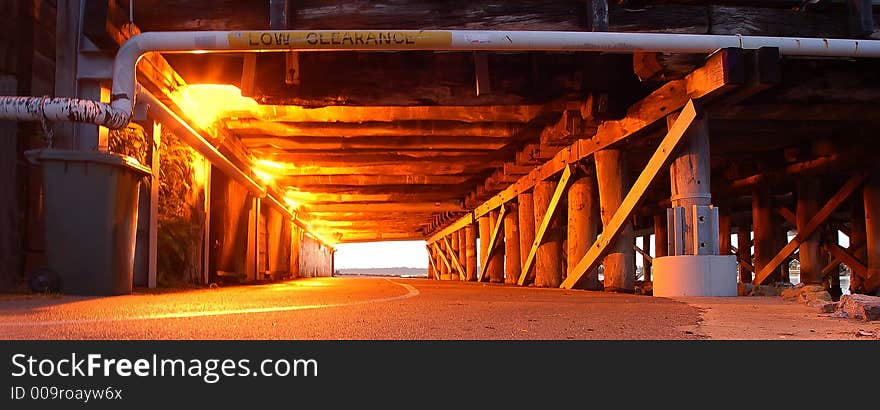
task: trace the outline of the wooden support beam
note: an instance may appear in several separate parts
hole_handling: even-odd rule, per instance
[[[482,261],[477,281],[480,282],[486,277],[486,272],[488,272],[493,261],[493,254],[495,254],[498,248],[497,242],[503,223],[503,219],[505,212],[505,208],[502,206],[497,217],[490,214],[489,218],[486,222],[486,226],[491,227],[491,233],[486,239],[488,242]],[[481,242],[484,240],[481,235]]]
[[[452,262],[450,267],[455,268],[450,272],[455,276],[456,276],[461,280],[465,280],[465,272],[463,268],[459,262],[458,251],[458,240],[456,235],[452,235],[452,236],[444,238],[444,242],[445,248],[448,253],[448,259]]]
[[[750,236],[751,230],[749,225],[741,225],[738,227],[737,238],[737,257],[740,280],[743,283],[752,283],[752,272],[755,270],[751,263],[751,240]]]
[[[520,240],[519,223],[519,207],[517,203],[511,202],[505,205],[507,211],[504,217],[504,225],[505,269],[504,276],[506,284],[516,284],[521,272]]]
[[[535,205],[533,209],[535,221],[541,220],[535,232],[535,236],[525,261],[522,266],[521,273],[517,281],[517,285],[524,286],[526,279],[538,252],[539,247],[544,243],[545,236],[550,228],[563,195],[567,190],[572,171],[570,166],[566,166],[560,179],[552,193],[552,197],[548,195],[541,199],[537,190],[533,193],[533,200]],[[545,284],[539,284],[539,280],[545,280],[547,279],[537,277],[539,273],[536,268],[535,275],[535,283],[541,286],[550,286]],[[561,249],[553,249],[553,244],[548,249],[549,252],[555,250],[557,254],[561,253]],[[542,195],[547,193],[547,185],[545,185]],[[553,283],[552,279],[547,283]],[[537,206],[540,202],[541,207]],[[549,253],[546,254],[551,257]]]
[[[531,190],[537,182],[542,181],[560,172],[569,164],[575,163],[592,155],[596,152],[642,132],[665,119],[668,114],[682,108],[691,98],[706,101],[724,94],[745,81],[745,73],[742,66],[742,50],[734,49],[725,49],[712,55],[704,65],[681,80],[671,81],[656,90],[629,108],[625,118],[615,121],[607,121],[602,124],[592,138],[579,140],[567,147],[560,150],[550,160],[539,166],[510,186],[474,209],[474,218],[478,218],[520,194]]]
[[[426,136],[506,138],[514,137],[521,127],[508,123],[462,123],[450,121],[423,121],[412,123],[405,122],[383,123],[376,123],[370,122],[361,124],[347,123],[312,123],[298,122],[294,123],[270,122],[244,118],[235,120],[229,119],[224,121],[225,127],[239,135],[269,135],[287,137],[312,137],[335,136],[360,137],[384,137],[417,135]]]
[[[618,208],[605,226],[601,235],[583,258],[577,262],[574,269],[570,270],[570,274],[561,285],[562,288],[571,289],[581,280],[586,273],[597,266],[600,259],[614,242],[617,235],[629,221],[629,217],[652,182],[668,162],[671,156],[693,122],[699,116],[695,103],[691,100],[685,106],[678,118],[661,142]]]
[[[653,223],[655,242],[655,257],[662,257],[668,255],[668,241],[667,220],[666,215],[654,215],[653,219]]]
[[[699,235],[697,224],[696,207],[703,207],[711,205],[710,176],[711,175],[708,118],[704,117],[696,120],[687,133],[682,142],[682,146],[670,165],[671,194],[670,198],[671,206],[683,208],[684,217],[680,226],[668,226],[670,230],[677,229],[676,235],[682,235],[685,255],[697,255],[706,253],[706,249],[700,249],[697,239]],[[671,127],[677,116],[674,112],[667,117],[667,126]],[[703,239],[714,241],[718,238],[700,238],[701,243]],[[711,251],[716,246],[707,246]]]
[[[814,214],[794,238],[765,265],[761,267],[755,266],[758,271],[753,282],[760,285],[772,272],[777,267],[795,251],[805,239],[809,238],[818,227],[825,222],[832,213],[858,188],[862,185],[867,178],[868,174],[863,172],[852,177],[826,202],[818,212]]]
[[[535,276],[534,285],[540,287],[558,287],[563,278],[564,270],[562,263],[563,250],[562,245],[563,237],[560,232],[561,224],[560,218],[554,215],[558,205],[554,200],[555,188],[560,185],[549,181],[542,181],[535,186],[533,195],[535,212],[535,220],[539,227],[536,233],[536,241],[533,245],[535,252],[534,260],[535,270]]]
[[[303,205],[307,210],[321,212],[351,212],[374,213],[401,212],[427,212],[460,211],[464,210],[459,203],[439,202],[417,203],[389,203],[373,203],[369,204],[349,203],[331,204],[311,206]]]
[[[448,280],[452,270],[451,266],[448,259],[445,254],[445,248],[444,250],[445,243],[441,244],[441,243],[436,242],[431,245],[434,247],[435,255],[439,256],[441,263],[442,261],[441,270],[441,279],[445,279]]]
[[[608,230],[608,225],[621,206],[630,185],[625,153],[618,149],[606,149],[596,153],[595,158],[597,180],[599,189],[600,213],[604,228],[602,234],[603,238]],[[604,283],[603,290],[610,292],[633,292],[635,283],[635,254],[633,250],[634,240],[632,221],[627,220],[614,235],[602,262],[603,267]]]
[[[477,278],[477,250],[476,246],[477,230],[475,224],[471,223],[464,227],[466,239],[466,281],[475,281]]]
[[[764,185],[757,185],[752,188],[752,216],[754,235],[754,255],[752,261],[756,273],[764,269],[771,259],[774,251],[774,222],[771,211],[772,207],[770,191],[768,186]],[[778,280],[777,276],[774,280]]]
[[[461,280],[466,282],[467,278],[467,239],[465,229],[460,229],[456,234],[452,234],[458,236],[458,263],[460,270]]]
[[[429,243],[436,241],[443,237],[452,233],[453,232],[466,227],[475,223],[476,223],[476,219],[474,218],[473,213],[469,213],[464,217],[460,218],[453,223],[447,226],[441,230],[427,237],[426,240]]]
[[[719,255],[731,255],[731,218],[729,209],[725,209],[719,213],[719,220],[718,222],[719,226],[718,230],[719,236],[718,243],[719,251]]]
[[[377,122],[428,121],[449,121],[471,123],[527,123],[543,114],[547,108],[543,105],[498,105],[476,106],[450,106],[444,105],[432,106],[329,106],[314,108],[290,105],[260,105],[253,111],[234,113],[243,118],[252,115],[255,119],[265,121],[318,123],[319,122],[348,122],[352,123]]]
[[[476,281],[481,282],[489,260],[488,255],[490,252],[490,243],[493,232],[493,228],[490,217],[489,215],[484,215],[477,219],[479,231],[479,263]]]
[[[438,274],[439,272],[436,263],[432,245],[425,245],[428,253],[429,266],[428,279],[439,279]]]
[[[797,216],[790,209],[783,205],[779,205],[774,208],[775,212],[779,215],[783,217],[786,222],[793,226],[798,226],[797,220]]]
[[[502,243],[503,239],[503,233],[504,220],[506,215],[507,207],[505,206],[497,210],[490,213],[490,222],[494,227],[493,236],[493,240],[490,244],[489,260],[487,266],[486,277],[493,283],[504,283],[504,247]]]
[[[830,255],[848,266],[852,271],[854,276],[865,278],[867,275],[867,266],[860,261],[853,255],[839,245],[837,244],[831,243],[826,245],[826,248]],[[855,280],[855,277],[850,279]]]
[[[359,137],[337,136],[305,137],[289,137],[258,135],[238,135],[242,144],[253,151],[264,150],[285,150],[291,152],[325,152],[329,150],[348,151],[362,150],[375,152],[408,150],[412,151],[439,150],[497,150],[507,145],[510,141],[504,138],[452,136],[421,136],[417,135],[388,137],[376,136]]]
[[[863,200],[865,212],[865,217],[867,252],[867,268],[866,279],[862,286],[865,293],[874,294],[880,286],[880,172],[875,168],[866,183],[863,192]]]
[[[520,193],[517,198],[518,208],[518,221],[520,237],[519,239],[520,251],[520,276],[516,279],[519,285],[519,277],[525,277],[522,283],[529,283],[534,280],[534,268],[527,271],[522,268],[525,264],[535,239],[536,227],[535,219],[533,194],[531,191]]]
[[[824,256],[821,252],[821,238],[817,235],[812,235],[805,239],[798,249],[798,257],[800,269],[800,282],[807,284],[823,284],[823,279],[822,269],[825,263]],[[819,179],[809,178],[799,180],[797,188],[797,204],[796,227],[798,232],[805,230],[811,217],[819,212],[821,185]]]
[[[576,179],[571,185],[568,192],[567,261],[578,261],[584,256],[595,241],[598,235],[600,224],[598,190],[594,176],[588,175]],[[594,269],[587,274],[582,284],[584,289],[591,290],[597,290],[601,288],[598,278],[598,270]],[[571,274],[571,269],[575,266],[571,263],[567,263],[567,276]]]
[[[609,27],[609,6],[607,0],[587,0],[587,30],[595,32],[601,32],[608,31]]]

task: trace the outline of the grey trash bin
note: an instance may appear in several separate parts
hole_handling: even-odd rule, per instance
[[[24,154],[33,162],[41,165],[43,173],[43,209],[46,238],[46,253],[48,268],[57,273],[60,280],[60,291],[65,294],[88,295],[118,295],[131,293],[135,244],[139,185],[142,178],[151,174],[150,170],[137,162],[134,158],[109,152],[40,149],[28,151]]]

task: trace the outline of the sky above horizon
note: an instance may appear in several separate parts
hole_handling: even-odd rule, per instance
[[[428,262],[428,256],[425,241],[394,241],[390,242],[376,242],[341,244],[335,245],[335,269],[368,268],[389,268],[396,267],[427,268]]]

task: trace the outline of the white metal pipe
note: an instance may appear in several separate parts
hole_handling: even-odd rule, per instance
[[[145,103],[148,104],[150,113],[160,122],[204,156],[209,162],[238,182],[245,186],[254,196],[261,198],[265,197],[267,193],[266,187],[258,183],[243,171],[189,125],[152,94],[141,87],[138,87],[138,95],[142,97]]]
[[[130,119],[135,96],[135,73],[137,61],[147,52],[202,52],[321,51],[413,51],[417,50],[458,51],[480,50],[489,51],[572,51],[710,53],[722,48],[745,48],[776,47],[783,56],[819,56],[880,58],[880,41],[876,40],[681,34],[541,31],[413,30],[351,30],[347,31],[321,30],[291,30],[287,31],[210,31],[188,32],[147,32],[132,37],[121,46],[114,61],[111,100],[109,105],[79,99],[34,97],[0,97],[0,119],[65,121],[88,122],[115,129],[124,127]]]

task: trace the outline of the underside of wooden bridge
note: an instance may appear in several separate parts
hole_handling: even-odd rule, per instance
[[[731,48],[704,54],[649,52],[323,52],[150,54],[139,64],[139,82],[204,131],[217,148],[285,199],[310,231],[332,243],[426,239],[431,257],[430,277],[597,289],[600,264],[606,290],[633,291],[636,252],[652,257],[680,254],[736,254],[742,283],[787,280],[789,260],[800,259],[801,281],[835,287],[840,262],[853,270],[854,291],[873,292],[880,284],[880,177],[874,167],[880,158],[880,60],[783,56],[775,47],[750,50]],[[496,1],[360,0],[298,1],[203,1],[135,0],[134,31],[231,30],[383,30],[428,29],[591,31],[855,38],[875,37],[878,7],[870,1],[604,0],[500,2]],[[89,26],[96,44],[117,42],[129,35],[127,1],[101,1],[89,18],[108,22]],[[718,215],[714,232],[696,232],[677,243],[668,232],[667,209],[682,208],[685,217],[706,207]],[[850,248],[837,245],[838,230],[850,236]],[[703,252],[704,235],[715,235]]]

